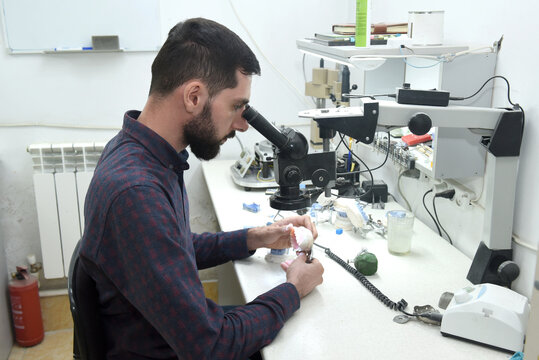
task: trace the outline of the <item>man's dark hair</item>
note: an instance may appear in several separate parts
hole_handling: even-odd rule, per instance
[[[177,24],[170,31],[167,39],[157,55],[152,65],[152,78],[150,90],[150,94],[165,96],[184,83],[193,79],[200,79],[208,88],[210,98],[225,88],[234,88],[237,84],[236,69],[247,75],[260,74],[260,65],[254,54],[244,41],[232,31],[220,24],[204,18],[193,18]]]

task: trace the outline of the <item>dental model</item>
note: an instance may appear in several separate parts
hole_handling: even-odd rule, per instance
[[[307,258],[307,262],[311,262],[312,258],[312,249],[314,241],[312,231],[302,226],[296,227],[290,225],[290,235],[292,246],[296,252],[298,254],[302,252],[306,254]]]

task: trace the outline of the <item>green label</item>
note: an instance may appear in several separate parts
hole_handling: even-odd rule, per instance
[[[366,47],[368,44],[368,38],[370,35],[370,29],[368,29],[368,18],[367,14],[368,10],[368,0],[357,0],[356,9],[356,34],[355,45],[358,47]]]

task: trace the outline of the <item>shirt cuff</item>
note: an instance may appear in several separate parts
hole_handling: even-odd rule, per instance
[[[296,311],[300,308],[300,297],[296,287],[291,283],[287,282],[280,285],[278,286],[286,289],[287,293],[289,293],[290,305],[291,305],[290,309],[292,310],[290,316]]]
[[[265,293],[259,296],[259,298],[266,298],[268,297],[280,305],[280,307],[284,321],[288,320],[293,314],[296,311],[300,308],[300,299],[299,294],[296,288],[293,284],[287,282],[277,286]]]

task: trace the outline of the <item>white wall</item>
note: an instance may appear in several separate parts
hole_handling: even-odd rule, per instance
[[[41,254],[33,189],[31,160],[26,148],[29,144],[88,141],[103,141],[111,138],[121,126],[124,112],[129,109],[140,109],[144,106],[151,78],[150,67],[156,53],[50,54],[10,55],[2,49],[0,55],[0,238],[4,239],[8,270],[13,270],[17,264],[24,264],[26,255],[30,253]],[[254,80],[251,99],[254,106],[268,118],[278,123],[298,123],[295,113],[311,105],[303,98],[303,76],[301,72],[301,56],[295,47],[295,39],[310,36],[320,29],[329,29],[332,23],[353,21],[354,2],[350,0],[337,0],[330,8],[324,1],[276,1],[254,2],[245,0],[219,1],[202,0],[195,3],[186,1],[162,0],[161,5],[163,36],[177,22],[193,16],[203,16],[220,22],[237,32],[253,48],[260,60],[263,76]],[[186,180],[190,195],[194,229],[199,231],[217,229],[202,177],[198,160],[192,156]],[[236,140],[231,140],[222,148],[222,157],[236,158],[241,148]],[[263,138],[253,130],[240,135],[246,147]],[[30,124],[70,126],[74,128],[34,126],[22,126]],[[0,47],[5,48],[3,33],[0,37]],[[104,130],[78,128],[76,127],[103,127]],[[234,13],[232,4],[245,27]],[[20,124],[14,127],[9,124]]]
[[[128,109],[141,109],[145,102],[150,80],[150,65],[156,53],[63,54],[59,55],[12,55],[0,50],[0,125],[15,124],[59,124],[75,126],[121,127],[123,112]],[[302,57],[295,47],[295,39],[312,36],[314,32],[329,32],[331,23],[354,21],[355,4],[353,0],[320,1],[253,1],[243,0],[217,1],[203,0],[196,2],[161,0],[162,30],[164,34],[178,21],[192,16],[204,16],[220,22],[234,30],[253,48],[262,65],[262,77],[255,79],[252,91],[252,104],[269,119],[280,124],[306,124],[295,116],[298,111],[312,106],[308,99],[302,97],[303,86]],[[507,76],[511,82],[513,99],[526,109],[526,131],[522,147],[514,224],[514,232],[524,241],[536,247],[539,241],[533,230],[534,219],[539,216],[539,195],[536,186],[536,168],[533,162],[539,146],[532,140],[539,132],[536,121],[538,111],[534,95],[535,81],[538,77],[535,62],[539,51],[526,41],[526,36],[533,33],[536,6],[534,0],[521,0],[517,7],[500,0],[467,2],[429,1],[411,0],[404,2],[377,0],[373,3],[373,21],[407,21],[407,10],[445,9],[445,36],[448,43],[463,44],[489,44],[504,33],[505,39],[498,60],[497,73]],[[31,161],[25,149],[28,144],[42,142],[103,141],[113,136],[117,130],[68,129],[35,126],[31,127],[0,127],[0,238],[4,239],[8,270],[23,262],[28,253],[40,254],[39,237],[31,177]],[[198,160],[192,158],[190,171],[187,177],[195,230],[215,229],[215,220],[211,215],[211,206],[203,184]],[[530,275],[535,267],[535,252],[515,245],[515,256],[522,266],[523,280],[516,288],[527,295],[531,290]],[[506,87],[498,81],[494,97],[494,106],[506,106]],[[235,158],[239,151],[239,144],[234,139],[223,146],[222,157]],[[239,135],[248,147],[261,138],[255,131]],[[2,38],[0,46],[6,47]],[[311,58],[308,68],[314,63]]]
[[[526,118],[525,131],[521,151],[516,197],[513,233],[526,243],[537,249],[539,238],[534,230],[535,220],[539,214],[539,191],[537,187],[537,169],[535,156],[539,153],[539,142],[532,140],[539,135],[537,120],[539,110],[535,94],[535,82],[539,77],[536,62],[539,55],[539,50],[521,35],[533,32],[533,17],[538,8],[537,2],[533,0],[519,1],[517,6],[501,0],[472,2],[432,0],[431,1],[411,0],[404,2],[397,2],[386,0],[374,0],[373,5],[373,21],[407,21],[407,10],[445,10],[445,42],[449,44],[460,44],[481,45],[490,44],[504,35],[504,40],[498,58],[496,74],[507,77],[511,85],[511,95],[513,102],[521,104],[525,110]],[[536,258],[536,252],[513,243],[514,257],[521,267],[521,276],[514,284],[514,289],[530,297],[533,282]],[[493,98],[493,106],[508,107],[505,82],[497,80]],[[468,223],[464,227],[481,226]],[[456,229],[462,228],[457,224]]]

